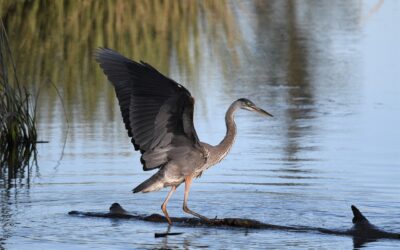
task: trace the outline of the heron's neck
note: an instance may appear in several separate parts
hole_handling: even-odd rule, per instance
[[[227,111],[225,117],[226,127],[227,129],[226,134],[222,141],[216,146],[218,150],[216,151],[220,153],[219,157],[219,161],[223,159],[229,151],[233,144],[235,139],[237,130],[236,129],[236,125],[234,119],[234,114],[237,109],[238,109],[239,105],[235,102],[230,105],[230,106]]]

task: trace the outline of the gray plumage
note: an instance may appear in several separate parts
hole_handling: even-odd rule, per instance
[[[156,191],[164,187],[171,186],[171,190],[162,206],[163,211],[169,223],[171,224],[166,208],[167,203],[171,195],[181,183],[185,182],[184,211],[204,219],[208,219],[196,213],[187,208],[187,199],[192,179],[201,175],[203,171],[222,160],[233,145],[236,134],[236,126],[234,120],[234,112],[240,108],[258,112],[267,115],[271,115],[253,104],[250,100],[243,98],[239,99],[232,103],[227,112],[225,118],[227,129],[226,135],[219,145],[213,146],[199,141],[198,137],[193,124],[194,99],[186,88],[160,73],[150,65],[143,62],[138,63],[129,59],[110,49],[97,49],[96,54],[96,59],[114,87],[119,104],[124,124],[135,150],[139,150],[142,155],[141,162],[145,171],[160,168],[155,174],[134,189],[134,193]]]

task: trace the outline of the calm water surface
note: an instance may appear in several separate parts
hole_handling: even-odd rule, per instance
[[[39,138],[51,142],[39,145],[38,166],[14,180],[0,179],[0,249],[152,249],[156,248],[185,249],[209,248],[234,249],[252,248],[285,249],[348,249],[353,247],[352,238],[317,234],[258,230],[173,227],[173,231],[185,234],[164,238],[154,238],[154,233],[166,230],[167,224],[95,218],[79,218],[66,215],[69,210],[106,211],[111,203],[118,202],[130,211],[144,214],[161,213],[160,206],[168,191],[132,195],[131,190],[153,173],[141,172],[138,153],[134,152],[122,123],[113,91],[91,57],[93,49],[100,46],[112,47],[135,59],[148,61],[187,87],[196,98],[195,125],[201,140],[213,144],[219,143],[225,133],[224,114],[231,102],[241,97],[248,97],[275,116],[269,119],[242,110],[237,114],[238,136],[229,156],[218,165],[210,169],[192,185],[189,207],[209,217],[234,217],[249,218],[272,224],[313,226],[342,229],[351,228],[351,204],[357,205],[372,222],[387,230],[400,232],[400,47],[400,1],[366,1],[229,1],[213,6],[195,7],[193,18],[181,14],[176,17],[181,25],[155,30],[153,38],[141,45],[132,38],[134,30],[124,30],[124,22],[132,22],[129,12],[117,4],[110,11],[120,10],[128,20],[114,21],[114,33],[108,35],[107,30],[85,29],[87,22],[93,22],[86,6],[65,7],[65,27],[57,27],[59,22],[40,21],[40,16],[28,15],[34,6],[19,4],[14,7],[2,6],[11,43],[25,80],[33,83],[36,89],[42,87],[39,103]],[[182,212],[183,190],[181,186],[168,204],[170,216],[187,216]],[[384,240],[363,245],[370,249],[399,249],[400,241]],[[49,81],[55,82],[63,96],[69,124],[68,130],[62,105]],[[80,25],[74,26],[72,18],[74,12],[83,17]],[[21,22],[20,10],[25,9],[28,23]],[[168,11],[153,18],[168,18]],[[144,26],[159,25],[144,20]],[[69,32],[81,29],[79,36]],[[108,7],[100,13],[106,16]],[[22,37],[20,30],[28,30]],[[35,36],[40,29],[44,34]],[[102,8],[89,1],[95,8]],[[82,38],[88,31],[90,36]]]

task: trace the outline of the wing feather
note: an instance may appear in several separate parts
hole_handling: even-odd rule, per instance
[[[141,160],[144,170],[149,170],[161,167],[168,163],[171,158],[177,157],[177,153],[198,151],[198,153],[192,155],[204,155],[204,150],[200,143],[193,125],[193,120],[194,100],[188,90],[181,85],[161,74],[154,68],[148,64],[143,62],[139,63],[126,58],[113,50],[107,49],[98,49],[96,52],[96,59],[114,87],[119,103],[123,121],[133,144],[136,150],[140,150],[142,154]]]

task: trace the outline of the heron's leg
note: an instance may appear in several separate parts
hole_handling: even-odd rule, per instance
[[[167,220],[169,225],[172,225],[172,222],[170,218],[169,217],[166,207],[169,200],[172,195],[175,191],[176,190],[176,186],[172,186],[172,187],[165,200],[161,207],[162,210]]]
[[[193,177],[185,177],[185,184],[184,199],[183,208],[184,212],[185,212],[197,217],[206,221],[210,221],[209,220],[208,218],[197,213],[189,209],[187,205],[187,202],[189,194],[190,187],[193,179]]]

